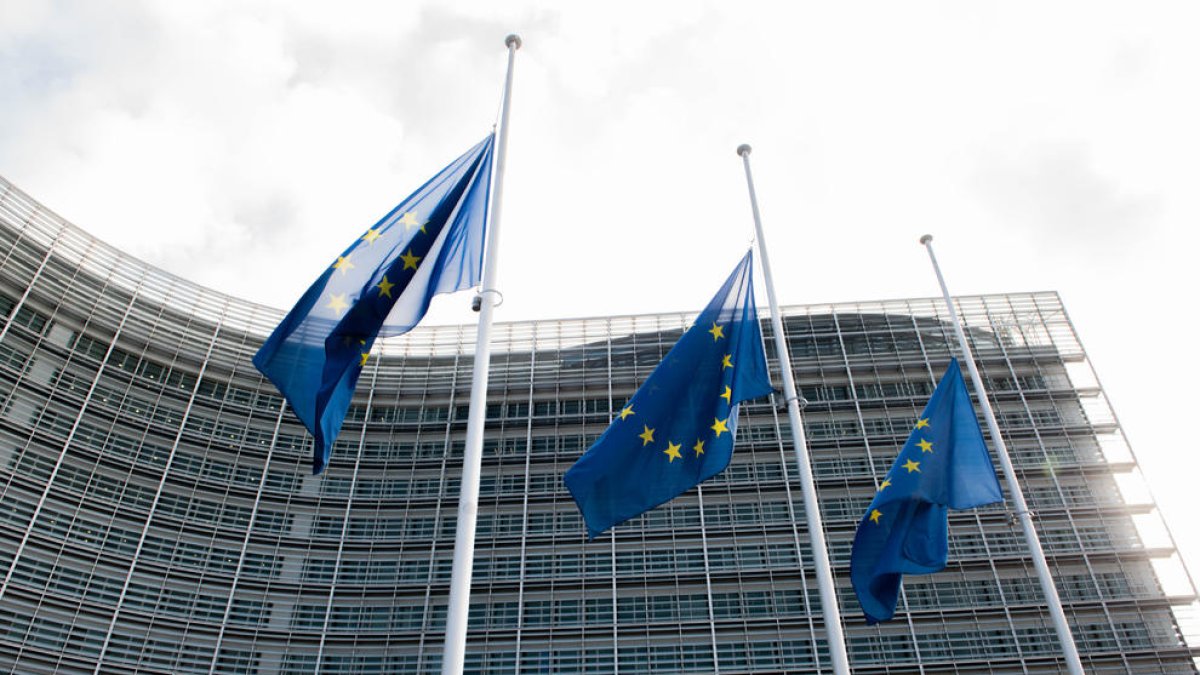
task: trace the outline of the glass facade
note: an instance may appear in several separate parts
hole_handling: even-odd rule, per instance
[[[440,672],[475,327],[427,327],[377,346],[325,475],[310,476],[310,439],[249,361],[282,312],[208,290],[137,261],[85,234],[0,178],[0,671],[31,673],[357,673]],[[677,339],[691,316],[668,314],[500,324],[495,329],[467,660],[468,672],[799,673],[828,669],[827,649],[785,412],[770,397],[743,405],[737,449],[729,469],[697,489],[591,543],[560,479]],[[1059,673],[1055,637],[1018,527],[1004,505],[951,515],[951,564],[942,574],[908,578],[895,621],[866,627],[848,584],[848,558],[853,529],[950,357],[953,334],[939,300],[917,299],[783,309],[840,599],[855,673]],[[1195,673],[1196,643],[1185,620],[1196,607],[1195,589],[1169,589],[1157,567],[1175,560],[1172,544],[1146,541],[1134,521],[1158,515],[1150,498],[1126,499],[1119,487],[1136,463],[1056,293],[960,297],[959,304],[1089,673]]]

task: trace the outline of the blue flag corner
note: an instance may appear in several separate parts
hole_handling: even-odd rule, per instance
[[[945,569],[948,553],[948,509],[968,509],[1002,501],[1002,493],[956,358],[952,359],[945,373],[858,526],[851,551],[851,581],[869,625],[893,618],[903,574],[929,574]]]
[[[408,333],[423,318],[434,295],[469,288],[480,283],[492,168],[493,136],[490,135],[437,174],[359,237],[321,274],[260,348],[252,362],[273,383],[314,438],[313,473],[320,474],[329,462],[331,450],[349,408],[357,382],[376,339]]]
[[[723,470],[729,464],[733,449],[738,403],[772,392],[752,290],[752,256],[749,251],[719,291],[618,414],[605,432],[565,474],[563,480],[583,515],[591,540],[608,529],[668,501]]]

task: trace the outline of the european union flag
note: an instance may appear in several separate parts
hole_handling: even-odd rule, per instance
[[[945,568],[948,550],[948,508],[967,509],[1002,501],[1002,493],[956,359],[953,359],[857,528],[851,555],[851,580],[869,625],[893,618],[903,574],[930,574]]]
[[[595,444],[565,473],[564,481],[584,516],[590,539],[620,523],[664,503],[723,470],[731,460],[738,403],[764,395],[771,391],[752,287],[752,255],[748,252],[725,284],[634,395]]]
[[[276,385],[314,438],[314,474],[320,474],[328,463],[331,449],[349,407],[355,386],[376,338],[400,335],[412,329],[424,316],[434,295],[468,288],[480,283],[492,166],[493,136],[489,136],[441,171],[357,239],[321,274],[255,355],[253,364]]]

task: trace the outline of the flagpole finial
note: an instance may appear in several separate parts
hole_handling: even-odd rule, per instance
[[[933,238],[933,236],[929,234],[924,234],[920,239],[920,243],[923,245],[927,245]]]
[[[750,154],[752,149],[749,144],[742,144],[737,147],[737,155],[744,157]]]
[[[509,34],[505,39],[505,47],[513,47],[515,43],[515,49],[520,49],[522,45],[522,41],[519,35],[515,34]]]

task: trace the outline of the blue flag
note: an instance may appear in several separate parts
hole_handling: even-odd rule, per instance
[[[948,508],[967,509],[1002,501],[1002,493],[956,359],[953,359],[857,528],[851,555],[851,580],[869,625],[893,618],[903,574],[930,574],[945,568],[948,550]]]
[[[409,332],[424,317],[433,295],[465,289],[480,283],[492,165],[493,137],[489,136],[441,171],[357,239],[321,274],[254,356],[254,365],[276,385],[314,438],[314,474],[320,474],[328,464],[331,449],[349,407],[357,381],[375,339]]]
[[[766,395],[771,389],[752,289],[752,255],[748,252],[724,285],[616,417],[608,429],[566,473],[563,479],[584,516],[590,539],[612,527],[668,501],[723,470],[731,460],[738,402]]]

